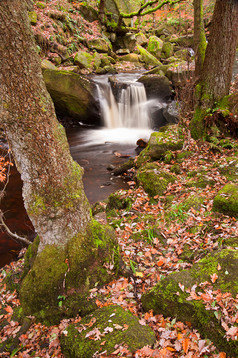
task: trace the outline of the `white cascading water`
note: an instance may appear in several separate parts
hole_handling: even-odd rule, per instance
[[[146,92],[143,84],[137,82],[127,83],[127,87],[122,89],[120,94],[118,104],[116,101],[111,88],[110,83],[103,83],[97,84],[98,96],[104,124],[106,128],[125,128],[146,129],[150,129],[150,118],[148,113]]]

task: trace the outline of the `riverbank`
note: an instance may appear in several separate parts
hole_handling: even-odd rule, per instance
[[[96,220],[107,222],[114,227],[121,250],[121,255],[126,267],[127,276],[122,276],[104,287],[95,287],[91,292],[91,297],[99,308],[117,304],[137,317],[141,326],[150,326],[156,337],[156,343],[131,353],[121,340],[114,348],[111,355],[106,352],[94,356],[107,357],[178,357],[205,356],[211,358],[236,357],[236,353],[228,349],[230,342],[237,340],[237,298],[226,288],[222,290],[222,274],[225,263],[217,263],[213,273],[208,272],[208,278],[197,281],[198,289],[190,287],[189,302],[199,302],[205,311],[211,312],[224,332],[222,342],[214,336],[216,344],[199,332],[188,320],[182,321],[171,315],[156,314],[149,310],[145,312],[141,300],[150,289],[170,278],[172,273],[191,272],[195,264],[205,259],[211,260],[210,255],[228,251],[237,256],[237,244],[238,228],[236,215],[222,213],[213,205],[219,191],[226,185],[237,185],[237,156],[238,144],[237,140],[221,137],[217,143],[192,141],[185,130],[182,149],[172,150],[151,163],[160,170],[159,178],[164,171],[176,177],[175,183],[168,183],[164,191],[158,195],[145,192],[146,185],[142,180],[138,186],[138,173],[131,181],[129,190],[122,190],[110,196],[108,200],[96,205],[93,210]],[[24,317],[21,310],[18,291],[24,264],[24,257],[1,270],[0,287],[2,300],[1,307],[1,357],[54,357],[65,357],[61,349],[62,335],[67,336],[68,324],[80,324],[81,317],[63,319],[58,325],[47,327],[35,321],[33,317]],[[101,353],[110,336],[96,337],[93,333],[84,339],[96,344],[99,339]],[[186,279],[180,282],[177,295],[189,289]],[[226,281],[233,277],[230,269],[225,269]],[[136,163],[134,169],[130,169],[131,175],[139,170]],[[59,306],[64,304],[64,297],[59,297]],[[236,285],[235,281],[231,283],[235,290]],[[92,324],[91,331],[97,327]]]

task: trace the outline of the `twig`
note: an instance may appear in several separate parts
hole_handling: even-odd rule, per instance
[[[3,214],[1,210],[0,211],[0,222],[1,224],[4,228],[8,234],[17,240],[22,242],[26,244],[26,245],[30,245],[31,243],[32,242],[27,239],[23,237],[19,236],[16,234],[11,232],[11,231],[5,223],[3,219]]]

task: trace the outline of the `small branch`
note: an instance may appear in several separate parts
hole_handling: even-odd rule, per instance
[[[157,0],[152,0],[145,3],[142,3],[141,7],[136,11],[129,14],[121,13],[120,14],[121,17],[124,18],[131,18],[135,16],[143,16],[147,14],[152,13],[158,10],[167,4],[172,5],[176,4],[177,3],[185,1],[186,0],[164,0],[162,3],[151,9],[146,10],[143,12],[144,9],[157,3],[159,1]]]
[[[8,234],[17,240],[22,242],[26,244],[26,245],[30,245],[31,243],[32,242],[27,239],[23,237],[21,237],[16,234],[11,232],[11,231],[5,223],[3,219],[3,214],[1,210],[0,213],[0,222],[1,224],[4,228]]]

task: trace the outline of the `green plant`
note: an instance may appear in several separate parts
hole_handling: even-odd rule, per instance
[[[66,296],[62,295],[60,295],[56,298],[59,300],[58,305],[60,307],[62,307],[63,303],[63,302],[66,298]]]

